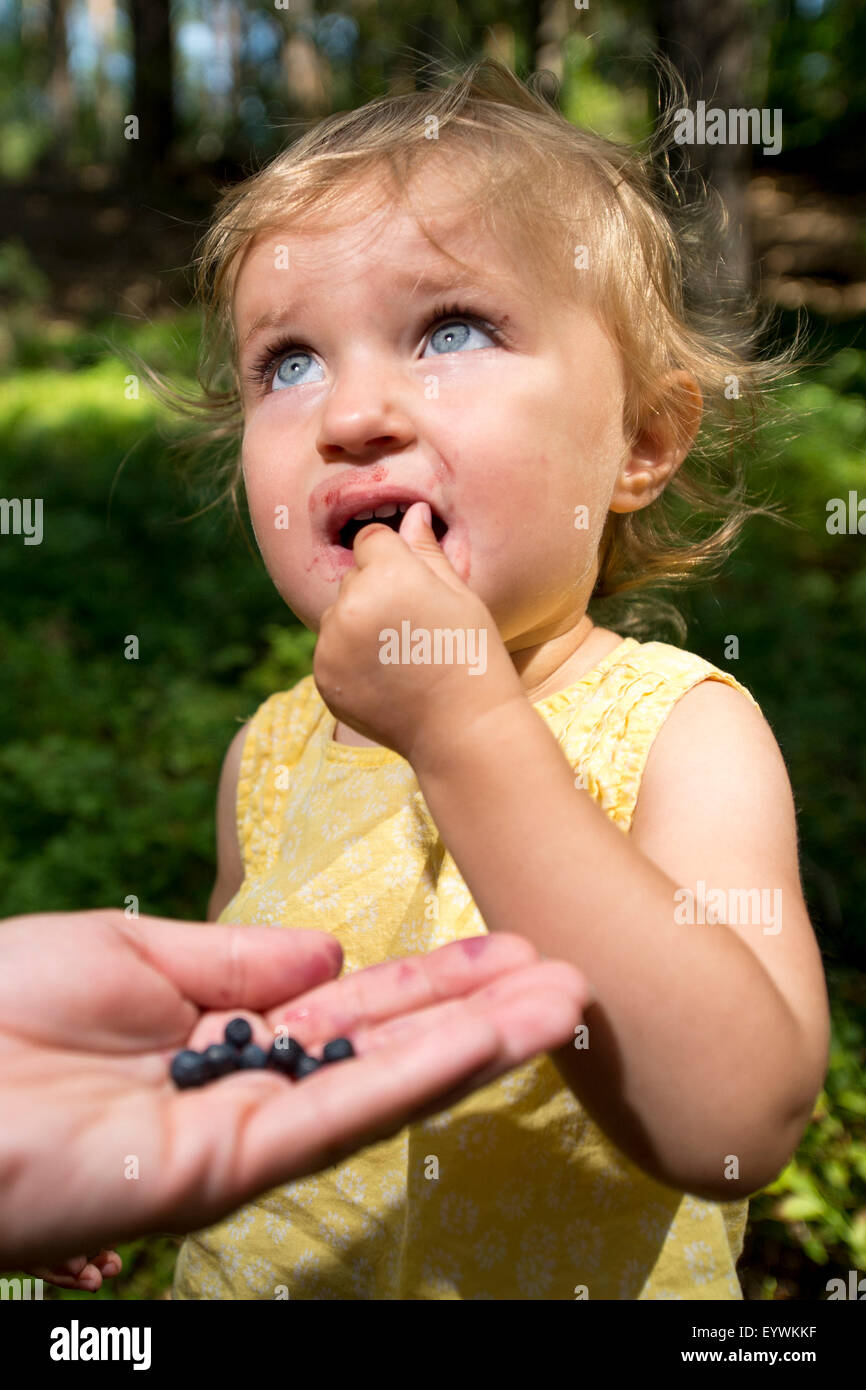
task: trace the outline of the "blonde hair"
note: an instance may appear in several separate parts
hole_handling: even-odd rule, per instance
[[[746,502],[746,461],[734,446],[754,437],[760,402],[789,374],[796,347],[764,359],[754,352],[767,324],[726,282],[719,253],[720,201],[707,194],[688,204],[677,190],[668,165],[675,105],[685,103],[681,82],[665,59],[655,63],[672,92],[645,154],[572,125],[538,90],[540,75],[524,83],[497,59],[477,60],[446,87],[386,97],[324,119],[241,184],[223,189],[195,260],[195,293],[205,312],[198,380],[202,395],[193,398],[169,387],[148,370],[157,394],[175,408],[204,422],[195,444],[227,444],[228,492],[237,506],[243,417],[237,343],[231,308],[238,268],[254,237],[310,214],[336,223],[348,188],[386,171],[382,199],[398,197],[411,205],[411,181],[421,164],[440,153],[459,167],[460,191],[494,236],[500,216],[517,238],[522,268],[576,303],[591,299],[622,355],[627,385],[623,425],[630,440],[651,415],[664,415],[689,453],[660,496],[640,511],[608,514],[601,541],[593,603],[654,585],[680,582],[698,571],[714,574],[729,556],[748,517],[761,514],[779,518],[777,509]],[[639,596],[618,615],[617,628],[637,634],[665,617],[682,639],[686,625],[672,604]],[[693,374],[703,395],[704,417],[692,448],[688,391],[661,385],[664,375],[679,368]],[[712,513],[719,519],[711,533],[682,539],[684,530]],[[577,269],[581,245],[586,249],[587,270]],[[418,216],[424,235],[446,256]]]

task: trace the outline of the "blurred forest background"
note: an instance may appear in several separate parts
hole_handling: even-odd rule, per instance
[[[310,671],[313,639],[282,606],[245,531],[226,506],[211,507],[206,476],[185,474],[170,443],[182,433],[147,391],[127,399],[125,347],[185,384],[194,381],[199,327],[186,269],[219,187],[256,167],[324,114],[431,81],[418,64],[496,55],[523,76],[546,70],[559,82],[557,99],[568,118],[619,140],[644,141],[652,131],[657,94],[646,56],[661,48],[684,73],[692,103],[781,109],[784,145],[776,156],[748,146],[694,147],[701,173],[723,196],[733,218],[726,263],[776,311],[776,341],[789,340],[799,314],[813,358],[786,393],[794,423],[768,431],[753,466],[795,525],[755,519],[724,577],[675,598],[689,623],[687,646],[741,678],[755,694],[779,739],[797,797],[804,885],[825,961],[833,1008],[833,1054],[825,1086],[800,1150],[777,1182],[754,1199],[740,1276],[747,1299],[824,1299],[828,1278],[866,1269],[866,975],[863,743],[856,703],[866,675],[864,534],[828,531],[828,502],[864,496],[866,249],[863,137],[866,108],[866,8],[857,0],[595,0],[378,0],[246,0],[0,0],[0,494],[45,499],[45,533],[40,546],[0,534],[0,727],[0,915],[125,904],[134,896],[142,913],[202,919],[214,869],[213,811],[220,761],[234,731],[264,697]],[[165,1298],[178,1242],[170,1235],[121,1247],[126,1269],[97,1298]],[[139,660],[124,659],[127,634],[140,636]],[[739,636],[739,658],[726,658],[725,638]],[[139,119],[138,139],[124,138],[130,113]],[[46,1297],[91,1298],[46,1287]]]

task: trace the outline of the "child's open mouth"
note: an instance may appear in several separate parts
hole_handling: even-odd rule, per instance
[[[467,584],[471,568],[468,538],[465,523],[451,512],[450,502],[440,497],[434,485],[360,474],[346,478],[324,479],[312,493],[309,502],[314,541],[313,564],[331,581],[355,565],[354,541],[364,526],[375,524],[386,525],[398,533],[406,512],[416,503],[425,501],[430,508],[432,531],[444,554],[463,582]]]
[[[384,504],[374,511],[362,510],[348,520],[340,529],[335,543],[350,551],[357,535],[364,526],[372,524],[385,524],[398,532],[405,513],[411,502]],[[447,524],[431,507],[432,519],[432,528],[437,541],[441,542],[448,529]]]

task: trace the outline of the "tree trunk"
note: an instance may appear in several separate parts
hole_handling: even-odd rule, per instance
[[[57,168],[64,168],[68,165],[70,147],[74,134],[74,96],[69,69],[68,56],[67,14],[68,0],[50,0],[48,19],[48,42],[50,66],[49,90],[54,138],[54,155],[49,162]]]
[[[133,110],[139,121],[138,140],[129,140],[129,166],[138,178],[150,179],[153,171],[165,167],[175,132],[172,79],[173,75],[173,56],[170,14],[170,0],[130,0],[135,70]]]
[[[563,75],[563,46],[569,32],[571,11],[569,0],[542,0],[532,8],[531,22],[534,26],[535,58],[534,65],[535,71],[544,70],[552,72],[559,81]]]
[[[725,109],[749,107],[748,92],[752,39],[746,0],[652,0],[650,11],[656,27],[660,47],[683,76],[690,108],[695,111],[697,101],[704,100],[708,112],[713,107]],[[724,200],[730,221],[724,240],[724,260],[731,279],[745,289],[752,283],[751,239],[747,210],[747,195],[753,153],[750,144],[729,144],[676,146],[671,153],[672,168],[679,164],[680,173],[685,164],[702,175]]]
[[[87,0],[88,20],[97,50],[93,97],[98,133],[97,159],[104,159],[113,164],[117,159],[121,144],[123,113],[120,109],[121,102],[116,86],[106,76],[106,60],[117,48],[117,0]]]

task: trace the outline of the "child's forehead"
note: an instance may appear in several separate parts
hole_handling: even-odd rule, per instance
[[[470,177],[463,180],[460,167],[445,171],[438,161],[430,161],[400,186],[381,171],[339,181],[324,201],[311,200],[298,211],[278,212],[252,235],[239,259],[231,297],[231,312],[238,343],[246,343],[259,326],[276,325],[307,304],[325,304],[328,313],[347,294],[360,290],[382,304],[476,295],[476,308],[511,316],[512,309],[526,320],[570,308],[585,308],[592,297],[591,276],[584,270],[575,281],[550,266],[567,262],[571,246],[563,228],[551,234],[562,242],[543,264],[533,255],[544,233],[525,227],[507,202],[485,203]]]
[[[443,250],[436,249],[409,212],[395,206],[373,213],[368,224],[348,223],[335,227],[317,222],[298,233],[292,226],[277,225],[258,235],[248,251],[235,281],[232,308],[235,325],[243,339],[272,308],[274,301],[294,300],[314,295],[330,301],[343,290],[364,283],[372,293],[420,301],[427,297],[474,292],[491,297],[504,295],[515,304],[538,299],[538,291],[516,257],[499,239],[475,224],[465,208],[433,219],[423,218]]]
[[[438,155],[430,156],[400,184],[387,168],[375,166],[358,175],[346,175],[321,198],[314,196],[298,210],[272,215],[248,241],[238,262],[234,288],[251,275],[261,278],[288,261],[306,274],[325,276],[350,264],[371,268],[380,262],[396,269],[412,266],[420,273],[440,271],[458,285],[461,274],[483,271],[529,286],[530,276],[525,240],[531,232],[511,210],[507,199],[483,199],[472,171],[458,155],[448,164]],[[274,250],[279,244],[286,248],[281,263]]]
[[[411,210],[394,203],[365,210],[359,217],[334,219],[308,218],[279,222],[261,231],[250,241],[235,283],[238,289],[244,281],[267,278],[272,270],[291,269],[309,279],[331,279],[342,272],[380,272],[389,279],[439,283],[442,288],[502,277],[522,281],[519,259],[509,252],[508,247],[464,207],[423,210],[421,223]],[[425,234],[425,225],[436,240]]]

